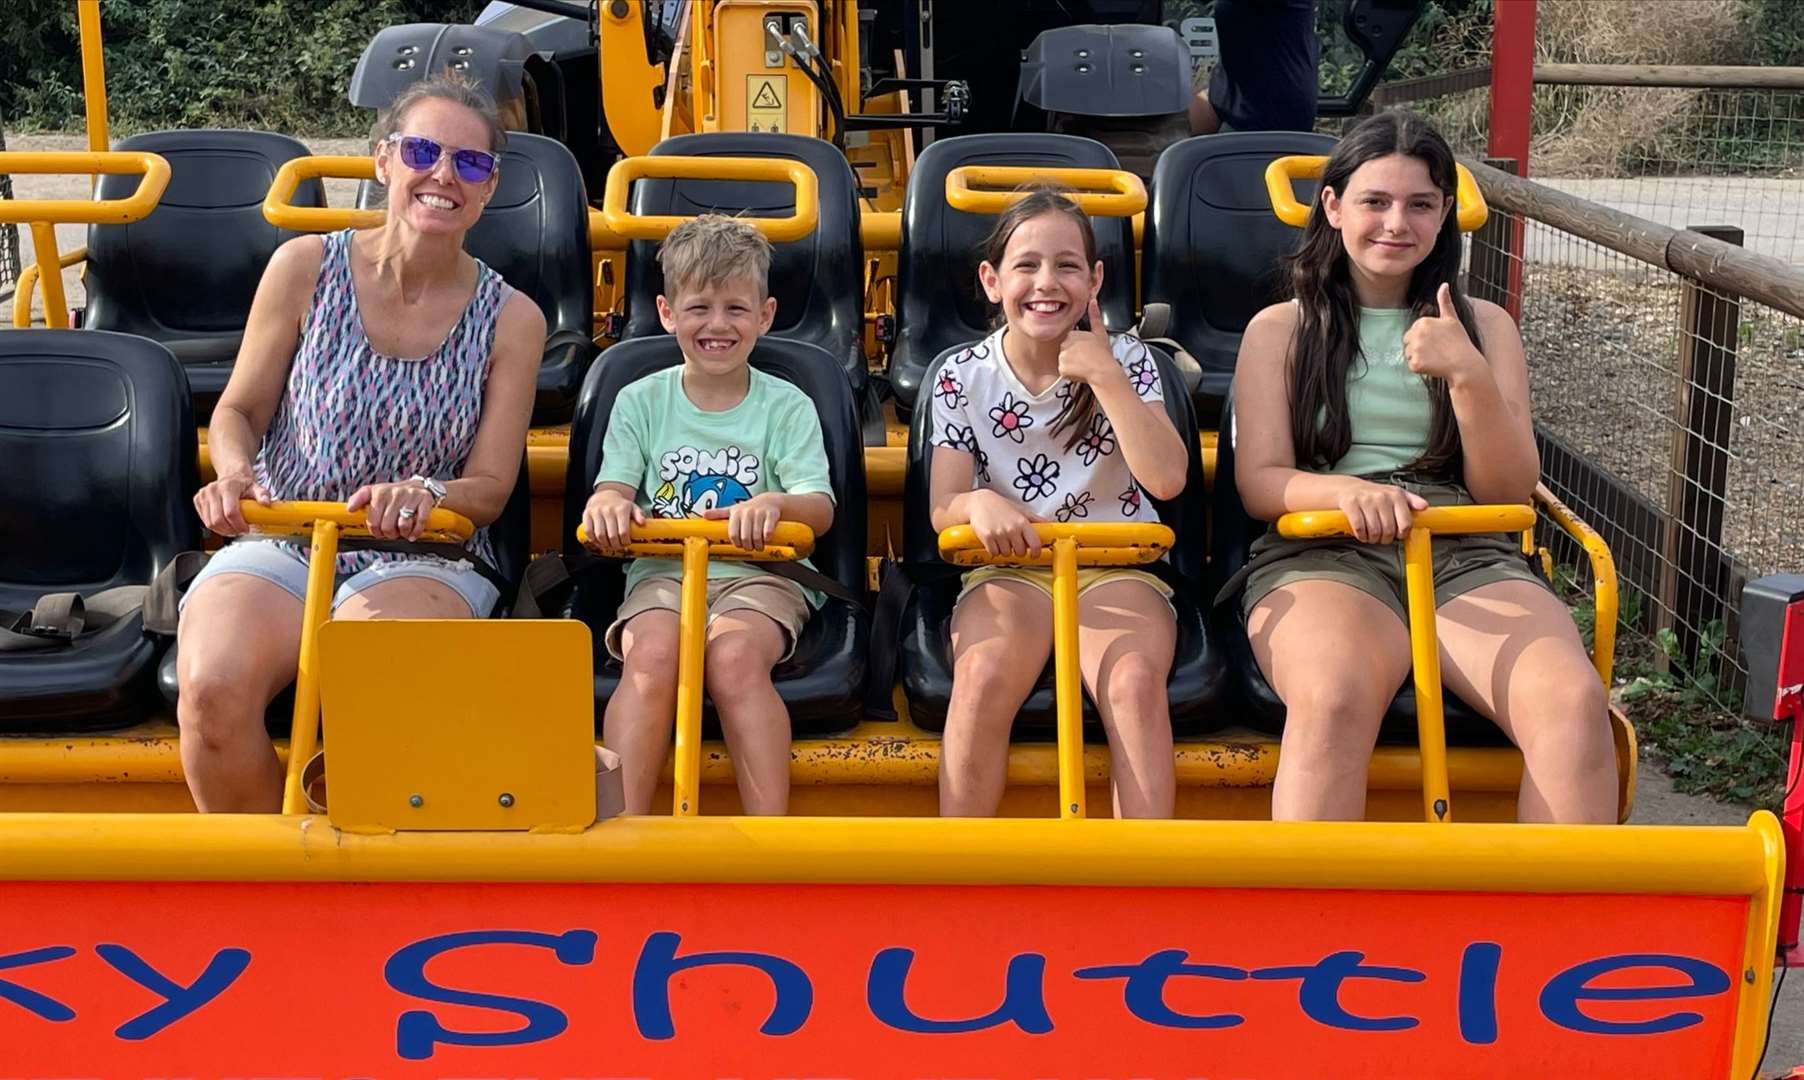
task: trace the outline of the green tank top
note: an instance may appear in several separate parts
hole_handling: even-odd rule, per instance
[[[1403,355],[1403,338],[1414,317],[1407,309],[1359,308],[1359,355],[1347,377],[1347,401],[1352,434],[1350,450],[1328,470],[1333,473],[1359,476],[1399,472],[1420,458],[1427,446],[1433,405],[1424,379],[1409,370]]]

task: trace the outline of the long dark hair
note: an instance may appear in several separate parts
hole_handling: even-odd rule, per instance
[[[1069,196],[1072,189],[1057,183],[1041,181],[1026,184],[1016,190],[1027,193],[1000,215],[982,247],[983,259],[999,271],[1011,236],[1023,223],[1045,214],[1062,214],[1075,223],[1081,237],[1086,267],[1093,273],[1097,258],[1094,230],[1088,216]],[[1089,430],[1100,408],[1089,385],[1080,383],[1075,386],[1049,429],[1049,434],[1056,437],[1062,432],[1069,432],[1064,449],[1069,452]],[[1005,320],[999,309],[995,319],[997,326]]]
[[[1347,400],[1347,378],[1358,353],[1358,304],[1340,231],[1330,225],[1319,198],[1309,217],[1299,249],[1288,260],[1298,316],[1288,377],[1293,445],[1299,468],[1328,468],[1351,449],[1352,433]],[[1463,246],[1453,206],[1457,177],[1454,156],[1445,140],[1426,120],[1411,111],[1380,112],[1357,125],[1341,139],[1326,165],[1321,184],[1345,199],[1351,174],[1369,161],[1399,153],[1422,162],[1449,207],[1431,252],[1411,273],[1405,307],[1416,317],[1437,315],[1439,285],[1449,284],[1456,312],[1474,345],[1482,348],[1473,308],[1457,281]],[[1443,379],[1426,379],[1432,406],[1428,444],[1410,471],[1437,476],[1457,473],[1462,451],[1448,387]]]

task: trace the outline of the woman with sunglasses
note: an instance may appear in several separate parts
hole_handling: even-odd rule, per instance
[[[294,239],[276,250],[259,284],[235,368],[210,421],[209,450],[218,479],[199,490],[193,502],[206,527],[225,537],[246,533],[240,501],[323,500],[367,511],[371,534],[384,539],[416,540],[431,509],[443,506],[485,527],[499,516],[518,474],[547,325],[536,305],[463,250],[464,237],[496,190],[504,135],[492,100],[470,80],[449,71],[414,84],[380,115],[373,136],[375,171],[388,196],[385,220],[376,228]],[[266,708],[296,674],[307,570],[306,553],[291,543],[246,538],[233,541],[212,558],[185,595],[178,636],[181,752],[189,790],[201,811],[274,812],[280,807],[282,772],[262,725]],[[499,593],[468,561],[360,550],[339,555],[333,604],[336,619],[484,617]],[[493,562],[486,529],[478,528],[471,551]]]

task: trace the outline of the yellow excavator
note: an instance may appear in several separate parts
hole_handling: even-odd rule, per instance
[[[0,809],[0,1071],[32,1075],[302,1075],[1025,1074],[1750,1076],[1761,1056],[1781,926],[1786,837],[1771,813],[1737,827],[1515,825],[1521,754],[1440,684],[1430,554],[1437,535],[1509,531],[1550,569],[1541,529],[1570,533],[1591,563],[1595,676],[1610,684],[1618,600],[1609,548],[1543,487],[1534,505],[1461,507],[1420,513],[1406,540],[1414,676],[1385,718],[1363,823],[1268,822],[1283,708],[1252,662],[1243,627],[1207,604],[1257,534],[1233,487],[1230,382],[1240,330],[1270,296],[1334,138],[1309,131],[1186,135],[1198,26],[1164,26],[1158,1],[535,0],[491,6],[473,26],[404,25],[377,33],[347,83],[353,104],[380,109],[411,81],[450,65],[494,88],[511,129],[497,192],[467,245],[543,309],[549,328],[520,484],[494,533],[497,569],[514,581],[581,549],[578,526],[613,398],[628,381],[681,359],[655,318],[657,240],[702,211],[744,215],[772,240],[777,321],[752,363],[801,387],[819,412],[840,519],[823,535],[787,525],[767,552],[737,550],[717,522],[658,522],[637,531],[631,553],[681,558],[685,573],[675,746],[654,816],[620,816],[596,721],[620,674],[598,639],[620,596],[618,564],[545,589],[538,618],[335,622],[329,614],[333,554],[370,540],[362,515],[333,504],[245,505],[258,531],[305,539],[313,559],[298,677],[267,718],[288,776],[280,815],[196,815],[180,773],[166,571],[207,546],[188,500],[210,473],[204,425],[230,371],[260,268],[288,236],[379,222],[371,159],[319,156],[281,133],[189,130],[108,139],[98,0],[80,0],[90,149],[71,153],[0,152],[0,172],[94,175],[92,201],[0,201],[0,220],[31,229],[36,252],[0,356],[0,610]],[[1104,323],[1153,340],[1190,477],[1153,526],[1041,525],[1054,585],[1054,657],[1016,721],[1000,818],[937,819],[935,789],[951,668],[946,630],[959,567],[995,562],[964,528],[936,534],[926,518],[926,441],[938,363],[988,326],[973,282],[977,242],[1025,179],[1065,181],[1097,223]],[[702,679],[703,584],[709,559],[805,557],[855,598],[827,600],[773,676],[794,723],[791,817],[744,817]],[[1178,821],[1109,821],[1106,747],[1076,674],[1076,570],[1157,562],[1175,583],[1180,632],[1171,680]],[[1344,20],[1368,67],[1323,115],[1355,112],[1421,10],[1415,0],[1350,0]],[[1633,803],[1637,755],[1633,727],[1614,714],[1621,821]],[[1316,512],[1279,521],[1286,536],[1341,535],[1345,518]],[[471,522],[436,510],[428,541],[460,544]],[[1804,583],[1762,608],[1804,626]],[[86,300],[72,321],[59,267],[80,264]],[[1485,220],[1482,190],[1462,176],[1461,227]],[[1774,649],[1776,687],[1802,651],[1803,629]],[[55,224],[87,223],[87,247],[59,253]],[[358,181],[348,205],[327,205],[325,180]]]

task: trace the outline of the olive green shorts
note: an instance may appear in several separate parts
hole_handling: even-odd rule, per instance
[[[1222,591],[1217,602],[1227,600],[1236,586],[1245,583],[1240,602],[1243,619],[1270,591],[1303,580],[1335,580],[1369,594],[1394,611],[1402,622],[1408,624],[1403,543],[1367,544],[1349,538],[1319,539],[1286,539],[1271,530],[1251,546],[1249,562]],[[1516,535],[1495,533],[1437,536],[1432,544],[1436,608],[1458,596],[1487,585],[1505,581],[1530,581],[1548,589],[1548,582],[1531,568]],[[1370,479],[1396,484],[1421,495],[1431,506],[1468,505],[1474,502],[1462,484],[1413,481],[1388,477]]]

